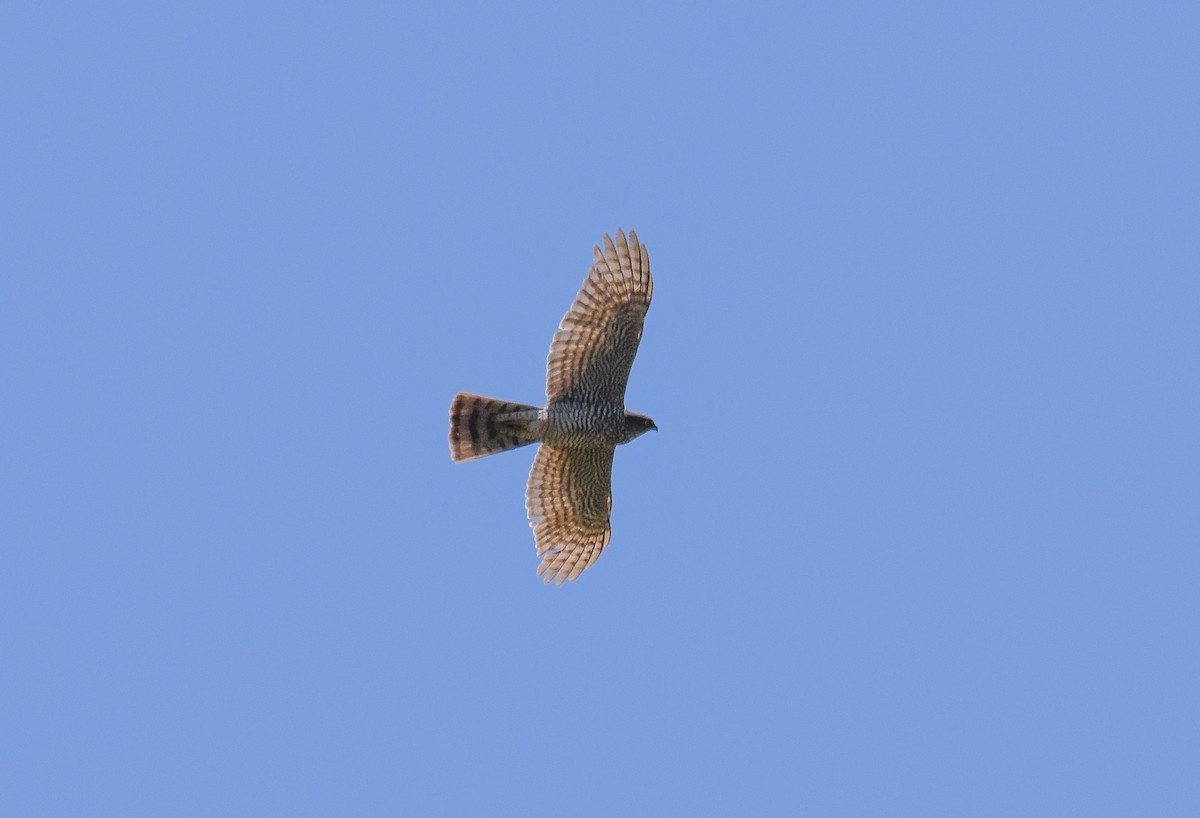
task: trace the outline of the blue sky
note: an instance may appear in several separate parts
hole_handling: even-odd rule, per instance
[[[4,148],[0,160],[0,463],[0,813],[15,815],[1193,815],[1200,811],[1200,431],[1200,126],[1195,4],[275,4],[6,5],[0,32]],[[455,466],[447,455],[447,406],[456,390],[538,402],[550,338],[590,264],[591,245],[619,226],[637,229],[653,258],[657,289],[626,400],[661,428],[617,452],[611,547],[576,584],[543,587],[522,502],[531,449]]]

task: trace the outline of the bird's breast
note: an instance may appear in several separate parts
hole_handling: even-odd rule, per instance
[[[553,404],[545,408],[540,418],[541,438],[544,442],[564,447],[609,446],[619,442],[624,429],[624,407],[577,402]]]

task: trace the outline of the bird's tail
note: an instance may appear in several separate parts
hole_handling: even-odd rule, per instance
[[[532,439],[514,434],[531,418],[531,414],[511,416],[515,413],[537,413],[538,407],[502,401],[467,393],[458,393],[450,406],[450,427],[449,442],[452,459],[456,462],[470,460],[536,442]]]

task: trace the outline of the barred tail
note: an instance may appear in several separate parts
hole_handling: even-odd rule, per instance
[[[520,437],[512,433],[512,426],[507,424],[502,416],[516,412],[538,412],[538,407],[507,402],[467,393],[458,393],[450,406],[450,430],[449,441],[452,459],[459,462],[477,458],[525,445],[537,441]]]

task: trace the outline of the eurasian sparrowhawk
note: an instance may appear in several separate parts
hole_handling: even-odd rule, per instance
[[[592,565],[610,540],[611,472],[615,447],[657,427],[650,418],[624,409],[624,393],[653,292],[648,252],[631,230],[628,241],[619,228],[614,241],[606,234],[603,249],[594,248],[594,262],[574,302],[554,336],[548,358],[547,404],[543,409],[460,392],[450,406],[450,447],[453,460],[460,462],[536,442],[541,443],[528,480],[526,504],[545,582],[575,580],[584,569]]]

